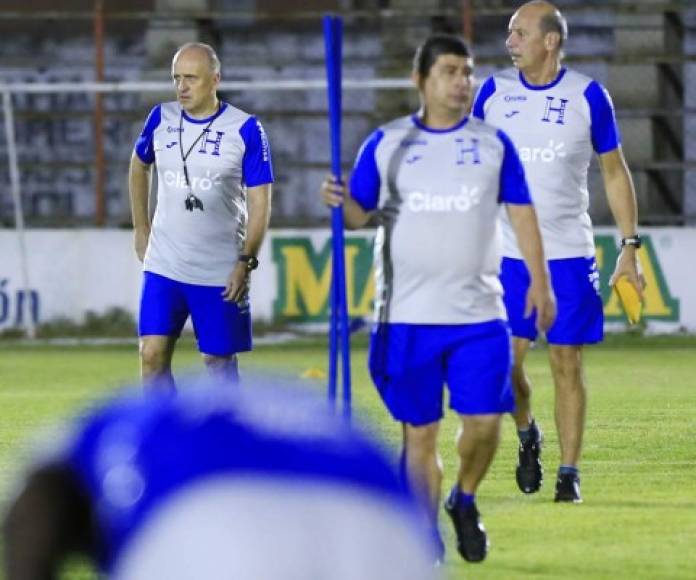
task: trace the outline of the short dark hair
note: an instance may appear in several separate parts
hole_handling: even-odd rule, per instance
[[[541,16],[539,24],[541,31],[544,35],[548,33],[559,33],[559,48],[563,47],[568,35],[567,21],[557,9],[555,9]]]
[[[472,52],[467,42],[461,37],[451,34],[444,34],[440,33],[429,36],[418,48],[415,54],[413,64],[413,70],[423,78],[427,77],[433,65],[439,56],[445,54],[453,54],[459,56],[468,58],[473,56]]]

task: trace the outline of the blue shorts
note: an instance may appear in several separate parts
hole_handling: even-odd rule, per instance
[[[228,356],[238,352],[249,351],[252,347],[251,316],[248,303],[240,304],[224,301],[221,294],[225,287],[194,285],[176,281],[148,271],[144,272],[140,304],[139,327],[139,336],[152,335],[179,336],[189,315],[191,317],[200,352],[215,356]]]
[[[511,351],[509,331],[505,321],[495,320],[486,323],[454,325],[383,324],[374,325],[371,335],[369,355],[369,367],[372,378],[388,410],[396,420],[414,425],[424,425],[440,420],[443,415],[444,383],[449,387],[449,407],[463,415],[508,413],[514,410],[514,397],[511,386]]]
[[[551,281],[557,304],[557,319],[546,334],[548,343],[560,345],[578,345],[602,342],[604,317],[599,284],[599,274],[594,257],[548,260]],[[526,295],[531,280],[523,260],[503,258],[500,277],[504,290],[503,298],[507,312],[512,336],[535,340],[538,334],[535,325],[536,315],[524,319]]]

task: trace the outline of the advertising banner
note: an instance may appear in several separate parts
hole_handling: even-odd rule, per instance
[[[98,314],[117,306],[137,316],[141,266],[135,257],[131,232],[119,230],[87,230],[30,230],[26,232],[29,288],[23,288],[17,234],[11,230],[0,231],[0,330],[23,325],[25,316],[32,316],[36,325],[63,317],[80,323],[88,310]],[[252,311],[255,319],[296,324],[327,322],[331,264],[329,231],[324,229],[270,230],[259,257],[260,267],[252,276]],[[657,332],[685,330],[696,333],[696,270],[693,265],[696,248],[696,228],[641,228],[644,243],[639,254],[647,284],[643,314],[649,329]],[[348,233],[346,239],[346,271],[348,306],[351,317],[370,318],[374,291],[372,264],[372,231]],[[619,301],[608,285],[619,251],[617,235],[613,228],[597,228],[595,237],[602,295],[607,324],[610,329],[623,327],[626,319]]]

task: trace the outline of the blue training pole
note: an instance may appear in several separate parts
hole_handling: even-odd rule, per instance
[[[341,351],[343,414],[350,418],[351,410],[350,346],[345,271],[345,250],[343,208],[332,208],[332,279],[330,301],[329,366],[329,400],[335,405],[337,390],[337,374],[338,352]],[[336,180],[341,180],[341,81],[342,43],[342,18],[333,16],[325,16],[323,20],[326,60],[331,148],[331,162],[332,172]]]

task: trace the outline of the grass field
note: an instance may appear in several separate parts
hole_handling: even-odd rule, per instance
[[[545,578],[553,579],[620,578],[680,579],[696,578],[696,338],[647,338],[625,337],[609,339],[604,345],[587,350],[586,361],[590,398],[582,474],[585,503],[579,506],[557,505],[552,502],[553,477],[558,460],[557,442],[552,423],[553,396],[544,348],[531,353],[529,370],[534,386],[536,415],[546,434],[545,460],[547,481],[539,494],[527,497],[518,492],[514,480],[516,440],[511,420],[506,421],[501,449],[479,493],[478,503],[493,545],[488,559],[481,565],[466,564],[457,556],[448,522],[441,519],[447,537],[449,578],[498,579]],[[137,381],[137,357],[134,346],[30,346],[0,342],[0,497],[5,500],[18,465],[26,458],[30,437],[42,427],[70,415],[123,384]],[[262,346],[242,359],[242,367],[281,370],[296,377],[309,368],[326,368],[325,346],[315,340],[280,347]],[[365,371],[365,344],[360,338],[353,354],[355,409],[391,442],[398,442],[399,429],[384,412]],[[455,472],[454,437],[457,422],[451,416],[445,421],[441,444],[446,473],[445,486],[450,487]],[[175,362],[178,371],[201,365],[190,340],[181,343]],[[68,569],[63,578],[87,580],[96,576],[81,567]]]

